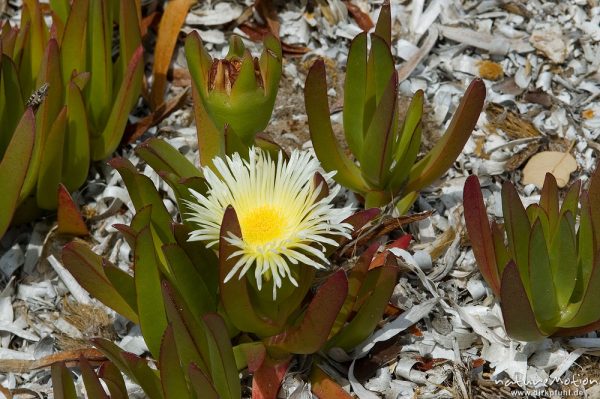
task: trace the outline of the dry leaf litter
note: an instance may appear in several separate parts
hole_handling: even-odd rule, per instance
[[[326,370],[339,384],[359,398],[439,398],[566,397],[600,398],[600,337],[593,333],[580,337],[523,344],[509,339],[504,331],[500,309],[480,275],[466,237],[462,212],[462,190],[465,178],[472,173],[480,176],[490,217],[501,217],[500,185],[503,180],[514,181],[525,204],[539,201],[540,176],[551,170],[565,186],[577,178],[588,179],[600,149],[600,5],[598,0],[543,1],[495,0],[392,0],[393,24],[393,52],[399,69],[401,94],[406,97],[423,88],[427,99],[425,147],[430,146],[443,131],[468,83],[477,75],[487,80],[487,106],[462,154],[444,177],[421,194],[412,212],[428,211],[433,214],[404,228],[416,238],[409,250],[391,249],[405,269],[392,297],[392,304],[400,310],[400,315],[381,322],[381,328],[351,353],[331,351]],[[60,264],[60,248],[64,241],[55,234],[51,219],[12,228],[0,242],[0,384],[23,397],[53,397],[48,366],[58,354],[65,361],[83,351],[97,357],[85,339],[100,335],[114,340],[122,349],[141,355],[147,351],[139,330],[88,295]],[[277,3],[281,38],[286,44],[311,50],[305,54],[286,57],[280,94],[268,134],[285,148],[310,148],[302,95],[305,74],[315,56],[327,59],[333,120],[341,123],[343,72],[350,39],[362,30],[342,0],[329,0],[316,2],[294,1]],[[134,209],[120,176],[106,165],[96,164],[90,174],[90,182],[80,190],[78,199],[91,226],[93,250],[129,272],[132,250],[111,225],[130,222]],[[182,33],[198,30],[213,56],[225,55],[230,32],[245,35],[238,24],[253,18],[261,22],[250,1],[206,1],[192,7]],[[161,136],[196,163],[198,156],[190,102],[143,136]],[[305,374],[307,359],[300,359],[292,366],[280,392],[282,398],[312,398]],[[164,194],[164,203],[176,218],[176,204],[170,188],[127,147],[119,151],[154,181]],[[174,80],[169,95],[177,95],[189,84],[189,76],[179,73],[186,66],[183,51],[178,47],[174,63]],[[351,4],[375,21],[382,1],[351,0]],[[1,11],[14,23],[19,20],[20,0],[0,2]],[[145,397],[138,387],[127,381],[131,398]],[[261,46],[248,40],[247,45],[256,52]],[[343,201],[354,202],[354,197],[347,192]]]

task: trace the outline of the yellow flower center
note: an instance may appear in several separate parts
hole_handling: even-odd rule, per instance
[[[240,217],[240,223],[242,232],[243,240],[251,245],[263,245],[281,237],[284,230],[285,220],[281,210],[269,205],[264,205],[251,210]]]

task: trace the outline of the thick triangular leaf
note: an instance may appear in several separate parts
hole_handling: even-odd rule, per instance
[[[54,398],[57,399],[77,399],[77,396],[74,384],[72,375],[63,362],[52,364],[51,369],[52,382]]]
[[[191,384],[198,398],[207,399],[220,399],[220,398],[210,380],[195,363],[191,363],[188,369]]]
[[[521,277],[521,280],[526,291],[529,292],[530,288],[528,263],[529,259],[528,250],[529,252],[529,239],[531,226],[525,209],[513,184],[509,182],[505,182],[502,187],[502,206],[508,243],[509,251],[517,266]]]
[[[106,339],[96,338],[91,340],[94,345],[112,362],[124,373],[141,387],[149,399],[163,399],[162,390],[158,371],[150,367],[147,360],[128,352],[124,351],[111,341]]]
[[[169,322],[172,325],[178,354],[182,365],[188,365],[193,363],[209,376],[210,374],[209,342],[205,332],[206,327],[203,319],[196,319],[191,312],[189,308],[169,282],[163,280],[162,289],[162,293]]]
[[[209,313],[203,316],[203,320],[207,327],[205,331],[209,345],[211,375],[214,382],[215,389],[223,399],[237,399],[241,397],[241,388],[240,381],[231,343],[229,339],[227,329],[225,323],[219,315],[215,313]]]
[[[397,74],[394,72],[379,102],[376,107],[375,112],[365,136],[360,158],[361,164],[361,173],[365,181],[374,188],[387,189],[383,185],[388,179],[390,168],[394,153],[394,143],[396,133],[394,130],[394,118],[397,117],[396,113],[398,92],[397,91],[398,85]],[[366,203],[365,208],[373,207]]]
[[[380,11],[376,25],[375,29],[375,33],[386,41],[387,45],[391,47],[391,10],[389,1],[385,1],[380,9]]]
[[[557,302],[556,293],[555,282],[560,282],[553,279],[553,272],[551,267],[545,238],[540,221],[536,221],[533,225],[530,237],[529,246],[529,272],[531,284],[531,303],[536,319],[544,330],[544,326],[553,327],[560,317],[560,309]]]
[[[22,118],[16,129],[5,153],[0,163],[0,186],[3,192],[0,198],[0,208],[4,210],[0,214],[0,237],[3,236],[11,221],[13,213],[16,208],[22,186],[29,167],[35,140],[35,125],[33,111],[29,108]]]
[[[348,319],[354,306],[360,288],[366,276],[372,259],[379,246],[379,243],[373,243],[361,255],[354,265],[350,270],[348,278],[348,294],[342,307],[331,330],[330,337],[338,333],[342,328]]]
[[[194,314],[199,319],[202,314],[216,311],[217,305],[217,299],[215,294],[217,287],[208,288],[207,283],[203,280],[202,275],[198,272],[185,252],[182,248],[175,244],[163,245],[163,252],[172,272],[170,279],[171,283],[176,287],[178,291],[183,297]]]
[[[39,179],[37,185],[37,201],[39,206],[44,209],[56,209],[58,200],[56,195],[62,178],[63,153],[67,122],[66,118],[67,112],[66,107],[63,107],[53,124],[44,143],[44,150],[42,154],[39,169]]]
[[[70,8],[66,22],[64,32],[61,43],[61,60],[63,81],[67,82],[70,78],[74,70],[81,72],[84,70],[86,55],[86,51],[89,51],[86,46],[86,37],[85,32],[89,6],[89,0],[79,0],[74,2]]]
[[[162,299],[161,280],[161,267],[155,251],[155,244],[153,240],[150,227],[147,227],[138,234],[134,251],[135,256],[134,263],[134,277],[137,299],[137,306],[139,318],[139,322],[145,342],[153,355],[158,358],[160,351],[160,346],[163,333],[167,325],[167,319]]]
[[[553,232],[557,226],[559,213],[559,199],[557,182],[554,176],[550,173],[546,173],[544,183],[541,192],[539,206],[547,212],[550,230],[549,231]]]
[[[329,172],[335,170],[337,172],[334,178],[341,184],[357,192],[367,192],[367,186],[361,177],[359,169],[340,147],[335,137],[331,124],[327,93],[325,65],[323,60],[318,59],[310,69],[305,84],[305,103],[311,137],[315,151],[324,169]]]
[[[444,174],[456,159],[461,152],[476,124],[483,107],[486,92],[485,85],[481,79],[474,79],[467,89],[444,135],[436,144],[433,149],[412,168],[405,191],[417,191],[433,182]]]
[[[172,219],[164,204],[160,195],[150,178],[138,172],[131,162],[124,158],[113,158],[109,163],[112,167],[116,169],[122,177],[134,206],[138,212],[143,208],[152,204],[151,213],[152,225],[163,244],[175,242],[170,227],[172,223]]]
[[[67,190],[61,183],[58,188],[58,200],[57,231],[60,233],[75,236],[86,236],[90,234],[82,218],[80,211]]]
[[[463,193],[464,210],[464,214],[467,231],[470,239],[473,252],[482,275],[497,296],[500,291],[500,281],[495,254],[494,243],[486,209],[483,201],[483,197],[477,176],[471,175],[466,180]]]
[[[142,83],[144,65],[143,60],[143,48],[139,46],[130,61],[121,85],[114,99],[110,98],[112,104],[111,111],[102,130],[100,135],[92,138],[92,160],[102,160],[109,156],[118,146],[122,138],[130,111],[135,105],[139,97]],[[97,79],[91,79],[92,82]]]
[[[87,179],[90,161],[90,131],[86,112],[82,94],[79,87],[72,81],[68,85],[66,96],[67,114],[67,129],[65,140],[63,155],[63,183],[70,191],[78,189]]]
[[[160,357],[159,359],[161,382],[165,399],[179,399],[192,398],[187,386],[185,375],[182,369],[182,365],[178,355],[175,340],[175,336],[173,332],[173,327],[169,324],[164,333],[160,350]]]
[[[104,362],[101,366],[98,372],[98,376],[102,379],[108,388],[111,399],[128,399],[128,394],[126,386],[122,375],[120,370],[111,362]]]
[[[92,399],[109,399],[107,395],[102,386],[98,377],[91,367],[88,361],[82,356],[80,356],[79,361],[79,365],[81,370],[86,392],[87,398]]]
[[[537,325],[533,311],[529,302],[528,297],[520,277],[520,274],[514,262],[511,261],[505,268],[502,276],[501,287],[501,305],[504,322],[507,333],[514,339],[522,341],[536,341],[544,338],[546,336],[541,333]]]
[[[136,153],[145,161],[157,172],[170,172],[174,174],[179,178],[202,177],[202,173],[183,155],[175,148],[162,139],[151,138],[136,147]]]
[[[348,281],[344,272],[341,270],[331,275],[319,289],[305,312],[299,325],[296,327],[287,328],[284,332],[267,340],[267,345],[287,352],[301,354],[309,354],[314,353],[320,349],[325,343],[338,314],[345,300],[348,293]]]
[[[107,277],[104,271],[102,257],[96,254],[85,244],[81,242],[74,241],[68,244],[63,247],[62,258],[63,264],[75,278],[91,295],[95,297],[103,303],[128,319],[135,323],[139,322],[137,314],[122,296],[118,292]]]
[[[363,118],[367,73],[366,69],[367,61],[367,34],[363,31],[352,40],[348,55],[344,91],[343,123],[345,136],[350,150],[355,154],[360,154],[362,148],[364,132],[363,131]]]
[[[556,289],[557,301],[562,310],[568,305],[575,287],[578,266],[577,259],[577,246],[575,232],[575,221],[573,216],[569,211],[558,219],[555,235],[548,247],[549,258]]]

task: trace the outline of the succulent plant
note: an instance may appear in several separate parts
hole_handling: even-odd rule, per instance
[[[315,290],[318,268],[325,268],[327,258],[343,236],[317,237],[321,232],[307,225],[312,233],[299,232],[299,241],[281,250],[287,259],[274,257],[242,264],[246,270],[240,271],[240,240],[250,240],[252,245],[269,245],[264,240],[276,239],[263,214],[265,232],[256,231],[245,217],[255,214],[238,203],[237,208],[224,205],[214,236],[211,229],[200,229],[193,216],[185,216],[181,225],[173,221],[152,181],[134,168],[127,160],[118,158],[111,161],[124,180],[137,213],[129,226],[116,225],[134,251],[134,275],[130,276],[95,254],[82,242],[73,242],[65,246],[62,257],[65,266],[94,297],[140,326],[143,335],[154,359],[159,359],[163,352],[165,331],[172,325],[179,361],[179,370],[189,370],[192,360],[201,367],[200,360],[185,355],[192,349],[184,345],[198,344],[197,337],[208,333],[201,320],[217,312],[229,330],[218,335],[231,338],[236,361],[235,372],[247,367],[253,375],[254,390],[267,398],[274,398],[291,357],[295,354],[309,354],[333,347],[349,350],[366,338],[376,327],[395,286],[398,270],[392,258],[387,259],[384,265],[368,270],[377,244],[368,249],[346,274],[342,269],[326,272],[318,278],[324,282]],[[207,167],[200,171],[175,149],[162,140],[152,139],[137,147],[137,152],[173,189],[184,215],[200,195],[208,200],[215,191],[222,194],[223,188]],[[378,214],[372,210],[364,211],[343,220],[349,213],[327,210],[330,193],[323,177],[309,173],[303,189],[296,183],[290,181],[310,201],[323,204],[305,207],[305,211],[330,214],[346,230],[351,226],[360,227]],[[134,367],[125,365],[123,359],[134,359],[131,355],[116,355],[111,344],[103,341],[98,346],[123,371],[131,375]],[[201,369],[217,393],[232,381],[219,379],[215,371]],[[248,198],[258,204],[258,212],[271,203],[264,199]],[[296,173],[282,164],[276,168],[277,173]],[[203,241],[217,241],[215,250],[207,249]],[[217,161],[221,174],[226,177],[223,163]],[[211,360],[228,354],[229,348],[224,350]],[[288,162],[302,162],[293,155]],[[239,170],[235,177],[243,180],[243,173]],[[265,178],[264,185],[276,184]],[[200,235],[201,241],[187,240]],[[264,158],[264,166],[273,165]],[[236,209],[242,217],[241,225]],[[295,249],[299,254],[289,255]]]
[[[446,132],[429,152],[417,161],[421,144],[423,104],[423,91],[416,91],[402,124],[398,117],[398,78],[390,48],[391,40],[391,18],[389,1],[382,6],[375,31],[370,37],[371,47],[367,49],[368,33],[361,33],[353,39],[348,56],[344,92],[343,126],[347,145],[355,160],[348,156],[335,137],[330,120],[327,91],[325,65],[322,60],[316,61],[309,71],[305,86],[305,100],[311,137],[316,154],[326,171],[337,170],[334,180],[364,197],[366,208],[383,206],[390,202],[397,202],[399,211],[403,213],[410,207],[416,198],[419,190],[435,181],[448,169],[460,153],[471,133],[481,112],[485,96],[485,87],[482,80],[476,78],[469,86]]]
[[[24,212],[17,212],[19,222],[29,219],[37,214],[39,209],[54,209],[57,205],[57,190],[60,182],[70,191],[76,190],[86,180],[90,161],[104,159],[115,150],[121,139],[129,114],[139,97],[143,75],[142,53],[137,4],[132,1],[115,2],[107,0],[76,0],[72,2],[56,0],[51,2],[53,24],[51,30],[46,26],[42,6],[38,0],[26,0],[23,6],[20,28],[4,23],[0,32],[0,45],[2,49],[1,70],[0,122],[3,127],[0,136],[0,153],[4,152],[13,135],[14,129],[28,106],[35,110],[35,138],[31,156],[22,155],[28,166],[26,176],[21,187],[17,204]],[[120,43],[118,55],[113,63],[112,47],[113,19],[118,22]],[[14,208],[8,211],[12,216]]]
[[[229,52],[224,59],[212,59],[203,45],[199,35],[195,31],[187,37],[185,45],[186,56],[193,83],[192,87],[200,153],[200,161],[203,166],[210,166],[214,157],[232,154],[236,152],[245,153],[248,147],[255,144],[270,147],[269,143],[256,137],[267,125],[271,117],[282,72],[282,51],[280,42],[273,35],[267,35],[264,40],[264,49],[259,59],[253,57],[245,47],[241,38],[233,35],[230,40]]]
[[[502,204],[504,223],[489,222],[477,176],[470,176],[466,181],[464,191],[464,206],[466,226],[480,271],[495,294],[499,297],[506,329],[509,335],[518,340],[531,341],[552,335],[575,335],[600,328],[600,238],[600,210],[596,205],[600,199],[600,169],[596,168],[587,191],[581,190],[581,181],[577,181],[571,185],[559,207],[559,193],[556,180],[552,174],[546,174],[539,203],[524,207],[514,186],[509,182],[505,182],[502,188]]]

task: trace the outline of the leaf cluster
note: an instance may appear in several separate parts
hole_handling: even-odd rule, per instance
[[[500,300],[507,333],[514,338],[525,341],[532,341],[551,335],[574,335],[597,329],[600,324],[600,299],[597,294],[600,289],[600,210],[596,205],[600,199],[600,171],[598,167],[590,180],[588,190],[581,190],[581,180],[572,184],[560,205],[558,188],[554,176],[548,172],[541,192],[540,203],[524,207],[514,186],[509,182],[505,182],[502,188],[502,204],[504,223],[489,222],[478,180],[475,176],[470,176],[465,183],[464,194],[465,221],[476,259],[483,276]]]
[[[380,207],[392,202],[398,202],[398,209],[402,214],[408,210],[416,198],[419,190],[441,177],[458,156],[473,130],[481,111],[485,97],[485,87],[482,80],[476,78],[469,86],[446,132],[429,152],[417,161],[421,145],[423,106],[423,91],[416,91],[408,108],[404,121],[400,124],[398,112],[398,77],[390,47],[391,41],[391,16],[389,2],[382,6],[375,30],[370,36],[370,49],[367,34],[363,32],[353,39],[348,56],[344,92],[343,124],[347,145],[354,158],[348,156],[335,137],[331,123],[328,102],[325,66],[323,60],[316,61],[309,71],[305,86],[305,101],[311,138],[316,154],[326,171],[338,171],[334,178],[337,182],[364,197],[366,207]]]

